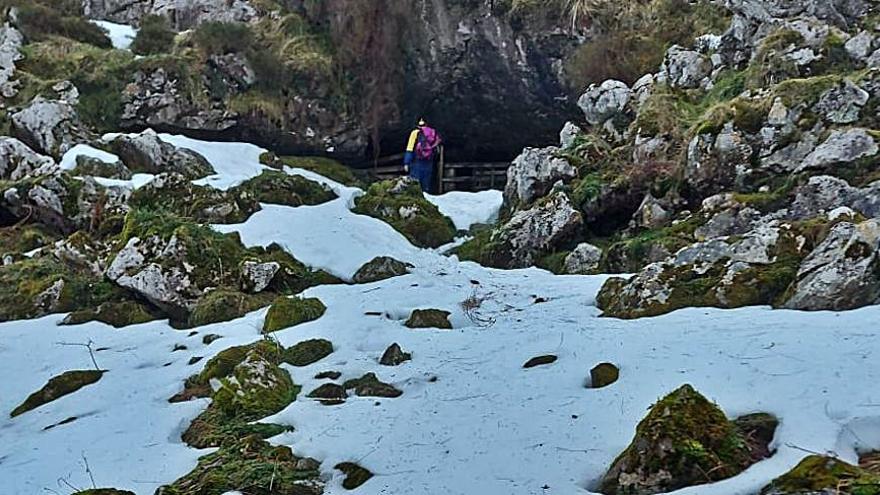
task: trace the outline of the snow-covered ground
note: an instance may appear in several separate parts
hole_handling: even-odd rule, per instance
[[[600,318],[594,301],[604,277],[555,276],[540,270],[497,271],[416,248],[384,223],[348,211],[357,191],[328,181],[341,198],[319,206],[294,208],[268,205],[242,225],[216,227],[223,231],[239,231],[245,244],[279,243],[303,261],[346,278],[375,255],[391,255],[416,265],[410,275],[367,285],[313,287],[306,294],[321,298],[329,309],[323,318],[276,334],[285,346],[318,336],[333,341],[336,352],[309,368],[287,368],[305,392],[285,410],[267,421],[291,424],[296,431],[273,439],[320,461],[328,479],[328,494],[347,493],[332,466],[341,461],[358,461],[377,475],[355,492],[362,494],[585,494],[632,437],[635,427],[654,400],[689,382],[733,416],[759,411],[774,413],[782,420],[774,443],[777,453],[734,479],[676,492],[681,494],[750,495],[811,452],[830,452],[854,462],[857,449],[880,448],[879,307],[840,313],[805,313],[757,308],[734,310],[690,309],[657,318],[627,321]],[[178,436],[206,402],[169,405],[166,401],[199,366],[186,365],[192,356],[210,357],[224,348],[259,339],[264,309],[237,321],[200,328],[193,338],[158,322],[117,330],[98,324],[56,328],[57,317],[0,324],[0,411],[5,415],[52,376],[71,369],[89,369],[88,350],[60,344],[94,341],[100,366],[110,370],[100,382],[19,417],[0,419],[0,474],[6,494],[33,495],[49,489],[68,494],[59,478],[82,488],[91,485],[82,464],[85,457],[99,485],[129,489],[144,495],[190,471],[201,453],[186,447]],[[319,384],[311,377],[325,370],[340,370],[346,380],[371,371],[405,392],[399,399],[351,398],[341,406],[325,407],[304,396]],[[205,182],[227,188],[260,172],[259,148],[236,143],[208,143],[164,135],[164,139],[205,154],[219,174]],[[492,213],[474,196],[431,198],[461,226]],[[450,310],[455,331],[409,330],[402,323],[416,307]],[[591,367],[606,360],[621,366],[620,382],[596,391],[583,387]],[[414,359],[398,367],[381,367],[377,361],[386,347],[397,341]],[[542,353],[560,356],[552,365],[525,370],[522,363]],[[206,347],[200,339],[211,332],[225,337]],[[80,419],[48,430],[42,428],[73,416]],[[460,303],[480,300],[479,308],[466,312]],[[181,342],[189,349],[171,352]]]

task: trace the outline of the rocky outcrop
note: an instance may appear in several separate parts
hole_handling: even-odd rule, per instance
[[[529,205],[535,200],[546,195],[558,181],[568,182],[577,176],[577,169],[566,160],[557,155],[562,151],[558,148],[550,147],[541,149],[527,148],[513,161],[507,172],[507,182],[504,194],[504,203],[510,207],[517,208]]]
[[[602,255],[602,249],[588,243],[581,243],[570,253],[565,257],[564,264],[564,270],[566,274],[591,274],[596,272],[599,268]]]
[[[376,282],[387,279],[408,274],[412,265],[397,260],[393,258],[382,256],[374,259],[363,265],[355,274],[352,280],[356,283],[363,284]]]
[[[258,10],[246,0],[90,0],[82,0],[85,16],[92,18],[106,20],[124,24],[138,24],[140,20],[149,15],[162,15],[171,21],[173,27],[179,31],[190,29],[204,22],[244,22],[256,19]]]
[[[58,100],[48,100],[39,95],[27,106],[19,112],[12,114],[13,134],[35,150],[58,159],[67,151],[80,142],[87,141],[90,137],[88,132],[80,120],[77,111],[70,102]]]
[[[880,303],[880,220],[874,219],[858,224],[843,222],[834,225],[826,239],[813,250],[802,262],[798,271],[797,279],[792,288],[792,294],[784,304],[785,308],[808,310],[846,310]]]
[[[180,148],[161,140],[155,132],[148,130],[136,135],[121,135],[115,138],[110,142],[110,146],[113,151],[132,172],[156,174],[167,173],[174,173],[179,174],[189,179],[198,179],[214,173],[214,169],[204,157],[191,150]]]
[[[17,96],[19,83],[13,80],[13,76],[15,72],[15,63],[21,60],[23,57],[20,50],[24,43],[24,38],[20,31],[4,23],[0,28],[0,101]]]
[[[584,113],[587,122],[591,125],[598,126],[603,124],[610,119],[623,113],[634,94],[629,86],[618,80],[608,80],[601,84],[592,86],[578,99],[578,105]]]

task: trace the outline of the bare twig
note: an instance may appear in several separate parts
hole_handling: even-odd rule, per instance
[[[102,371],[97,362],[94,353],[93,347],[94,342],[90,339],[87,343],[76,343],[56,342],[56,345],[67,346],[75,346],[84,347],[88,349],[90,357],[92,361],[96,371]]]
[[[81,455],[86,473],[87,473],[90,479],[93,489],[97,489],[97,485],[96,485],[94,477],[89,465],[88,460],[84,452],[82,452]]]

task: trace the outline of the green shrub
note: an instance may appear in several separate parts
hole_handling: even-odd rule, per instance
[[[194,40],[197,46],[209,55],[221,55],[231,53],[246,53],[253,43],[253,34],[247,25],[239,23],[207,22],[199,26],[194,33]]]
[[[156,15],[151,15],[143,19],[138,32],[130,47],[132,51],[137,54],[146,56],[170,52],[173,47],[176,34],[171,28],[169,22],[164,16]]]

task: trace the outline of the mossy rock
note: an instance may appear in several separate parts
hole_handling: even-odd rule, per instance
[[[372,472],[353,462],[344,462],[333,467],[347,475],[343,482],[343,487],[348,490],[355,490],[361,486],[374,476]]]
[[[348,395],[344,387],[334,383],[327,383],[320,386],[308,394],[309,399],[310,398],[316,399],[324,405],[336,405],[344,403]]]
[[[558,357],[554,355],[545,355],[541,356],[537,356],[530,359],[523,365],[523,368],[527,369],[551,364],[557,361]]]
[[[406,321],[405,326],[415,329],[420,328],[428,328],[449,329],[453,328],[448,318],[451,314],[450,312],[437,309],[415,309],[412,313],[409,319]]]
[[[404,393],[390,384],[380,381],[374,373],[368,373],[360,378],[348,380],[343,384],[345,390],[354,389],[356,395],[363,397],[375,397],[396,398]]]
[[[250,196],[256,198],[258,202],[265,203],[283,205],[294,207],[305,205],[319,205],[336,199],[337,195],[331,190],[323,185],[300,176],[276,171],[265,171],[260,175],[249,180],[234,188],[235,190],[245,192]]]
[[[292,298],[288,297],[279,297],[270,307],[264,322],[263,333],[270,333],[319,319],[326,312],[326,308],[322,302],[316,298],[310,298],[304,299],[296,297]]]
[[[73,494],[74,495],[135,495],[134,492],[120,490],[107,488],[101,488],[97,489],[89,489],[84,491],[80,491]]]
[[[386,366],[398,366],[403,363],[412,359],[412,354],[403,351],[399,344],[394,343],[388,347],[380,359],[380,364]]]
[[[225,444],[216,452],[202,457],[194,470],[170,485],[162,487],[157,491],[157,495],[218,495],[247,487],[247,493],[257,495],[287,494],[292,495],[320,495],[322,491],[319,470],[320,464],[313,459],[296,457],[288,446],[273,446],[258,436],[248,436]]]
[[[365,195],[356,199],[355,213],[371,216],[386,222],[407,238],[410,242],[419,247],[436,248],[448,243],[454,239],[457,232],[452,221],[440,213],[439,209],[425,199],[418,183],[406,178],[385,181],[371,185]]]
[[[390,257],[382,256],[373,259],[362,266],[355,274],[352,280],[356,283],[363,284],[376,282],[408,274],[412,265],[402,262]]]
[[[246,189],[236,188],[224,191],[208,186],[196,185],[188,178],[179,174],[162,174],[148,184],[134,191],[129,201],[130,207],[172,213],[177,216],[201,223],[231,224],[243,222],[260,209],[259,201],[253,193]]]
[[[70,172],[76,176],[88,176],[122,180],[129,180],[133,177],[131,171],[120,162],[108,163],[102,160],[84,155],[79,155],[76,160],[76,167]]]
[[[320,157],[299,157],[285,156],[279,157],[272,153],[264,153],[260,158],[261,163],[271,167],[280,169],[286,166],[304,169],[315,173],[349,187],[363,187],[365,181],[357,175],[355,171],[336,161],[328,158]]]
[[[599,491],[605,495],[646,494],[661,493],[729,478],[738,474],[754,462],[747,440],[717,406],[698,393],[689,385],[684,385],[661,400],[652,407],[647,417],[639,423],[633,442],[614,462],[599,486]]]
[[[199,299],[188,320],[188,327],[192,328],[220,322],[226,322],[239,318],[268,305],[272,303],[272,296],[268,294],[247,294],[233,290],[219,289],[210,292]]]
[[[13,418],[75,392],[86,386],[93,384],[99,381],[105,372],[97,370],[77,370],[75,371],[69,371],[52,378],[38,391],[32,394],[21,404],[12,411],[10,415]]]
[[[868,471],[835,458],[818,455],[812,455],[805,458],[794,468],[783,476],[775,479],[761,491],[761,495],[803,495],[826,494],[853,495],[875,495],[880,494],[880,474]]]
[[[330,355],[334,351],[333,345],[330,341],[322,339],[313,339],[301,342],[286,350],[283,358],[285,362],[293,366],[302,367],[310,365],[321,360]]]
[[[210,406],[205,411],[195,418],[180,437],[188,446],[199,449],[214,448],[247,436],[255,435],[265,440],[291,430],[290,427],[279,425],[263,423],[255,423],[240,417],[230,417],[218,408]]]
[[[613,364],[609,363],[601,363],[590,370],[590,381],[589,388],[597,389],[606,387],[616,382],[619,378],[619,368]]]
[[[129,300],[130,301],[110,302],[101,304],[97,308],[81,310],[70,313],[62,322],[63,325],[78,325],[94,321],[100,322],[118,328],[155,321],[161,318],[157,310],[140,302]]]
[[[0,228],[0,257],[10,255],[14,258],[20,258],[23,254],[42,247],[50,245],[60,239],[59,235],[48,227],[36,224],[27,224],[16,227],[10,227]]]

